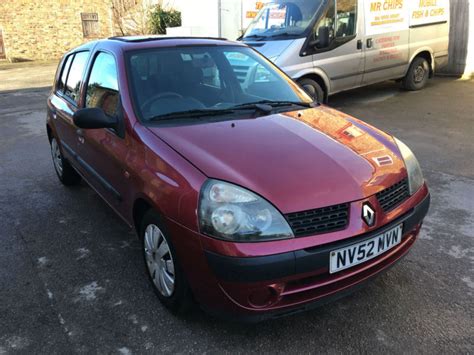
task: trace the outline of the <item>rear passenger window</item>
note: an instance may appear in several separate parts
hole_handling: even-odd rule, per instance
[[[70,68],[65,87],[64,94],[78,104],[79,98],[79,91],[82,80],[85,67],[89,56],[89,52],[78,52],[74,57]]]
[[[119,103],[119,95],[116,64],[114,58],[112,55],[105,53],[100,53],[95,59],[87,86],[86,101],[86,107],[96,108],[100,108],[108,115],[112,117],[116,116]]]
[[[62,91],[64,90],[67,77],[69,70],[73,57],[73,55],[70,55],[66,60],[62,70],[61,76],[57,89],[58,91]]]

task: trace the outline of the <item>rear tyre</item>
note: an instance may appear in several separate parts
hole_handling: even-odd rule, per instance
[[[170,237],[163,224],[159,215],[155,211],[151,210],[144,215],[140,229],[140,234],[142,242],[142,248],[146,267],[146,271],[153,288],[161,303],[173,313],[178,315],[182,315],[188,313],[192,309],[193,301],[191,292]]]
[[[424,58],[418,57],[413,60],[407,73],[405,77],[402,81],[402,85],[404,89],[410,91],[414,91],[421,90],[426,84],[429,78],[430,72],[430,67],[428,61]]]
[[[54,167],[57,175],[62,184],[69,186],[78,184],[81,180],[80,176],[63,156],[56,138],[53,137],[50,142],[51,148],[51,154],[53,162]]]
[[[324,102],[325,96],[323,88],[314,80],[308,78],[304,78],[298,81],[298,82],[301,87],[317,102],[321,103]]]

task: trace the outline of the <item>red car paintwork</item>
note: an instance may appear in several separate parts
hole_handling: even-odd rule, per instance
[[[243,45],[229,42],[199,39],[177,39],[173,40],[130,43],[115,41],[101,41],[81,48],[93,51],[106,50],[113,54],[117,63],[125,133],[123,140],[107,129],[81,131],[85,144],[80,143],[71,115],[85,104],[81,100],[76,108],[52,93],[48,101],[48,133],[71,144],[81,157],[97,170],[115,189],[122,199],[116,199],[87,172],[76,167],[89,183],[130,226],[137,226],[140,209],[146,206],[153,208],[162,215],[196,300],[205,308],[225,313],[250,315],[296,307],[344,290],[361,282],[385,269],[407,253],[417,237],[421,222],[405,234],[401,245],[368,262],[333,275],[325,268],[276,280],[234,283],[218,279],[205,257],[204,250],[231,257],[258,257],[314,248],[363,235],[393,222],[421,203],[429,195],[426,185],[388,214],[382,211],[375,194],[389,187],[407,176],[403,160],[392,137],[354,118],[324,106],[303,110],[235,121],[217,122],[189,126],[159,127],[146,127],[137,120],[133,109],[123,54],[127,50],[177,45]],[[199,233],[197,212],[200,189],[208,178],[220,179],[240,185],[259,194],[272,203],[284,214],[350,202],[350,224],[343,230],[325,234],[270,242],[240,243],[218,240]],[[360,219],[362,204],[368,201],[374,206],[379,217],[373,227],[369,227]],[[379,165],[376,160],[380,157],[389,157],[390,165]],[[265,300],[270,288],[275,294],[267,304]],[[69,160],[74,159],[63,148],[63,153]]]

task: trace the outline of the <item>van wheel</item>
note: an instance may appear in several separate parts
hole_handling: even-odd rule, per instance
[[[51,148],[51,154],[53,162],[54,167],[57,175],[59,179],[64,185],[69,186],[78,184],[81,180],[80,176],[63,156],[56,138],[53,137],[50,142]]]
[[[299,79],[298,83],[316,102],[321,103],[324,101],[324,91],[320,85],[319,83],[318,83],[314,80],[308,78],[304,78],[300,80]]]
[[[159,215],[155,211],[151,210],[144,215],[141,225],[140,233],[147,274],[154,290],[163,305],[175,314],[187,314],[191,309],[193,304],[191,291],[189,287],[170,237],[163,224]]]
[[[416,91],[422,89],[426,84],[428,80],[430,72],[430,67],[428,62],[425,58],[417,57],[413,61],[405,77],[402,82],[403,88],[410,91]]]

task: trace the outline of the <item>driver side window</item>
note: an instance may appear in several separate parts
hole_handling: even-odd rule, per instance
[[[319,48],[325,48],[334,40],[335,36],[335,13],[336,15],[335,8],[336,10],[335,4],[335,0],[331,0],[326,10],[326,12],[321,18],[319,22],[315,28],[315,32],[314,33],[315,39],[319,44],[316,46]],[[329,41],[327,43],[322,37],[327,29],[329,37]]]
[[[337,0],[336,26],[336,37],[341,38],[356,35],[357,4],[357,0]]]
[[[334,40],[349,37],[356,35],[357,5],[357,0],[331,0],[326,10],[326,12],[316,26],[314,33],[314,37],[317,44],[317,48],[321,49],[329,47]],[[326,38],[321,38],[326,35]]]
[[[116,116],[119,104],[119,95],[116,64],[114,57],[108,53],[101,52],[96,56],[87,86],[86,101],[86,107],[91,108],[101,108],[107,115],[112,117]]]

